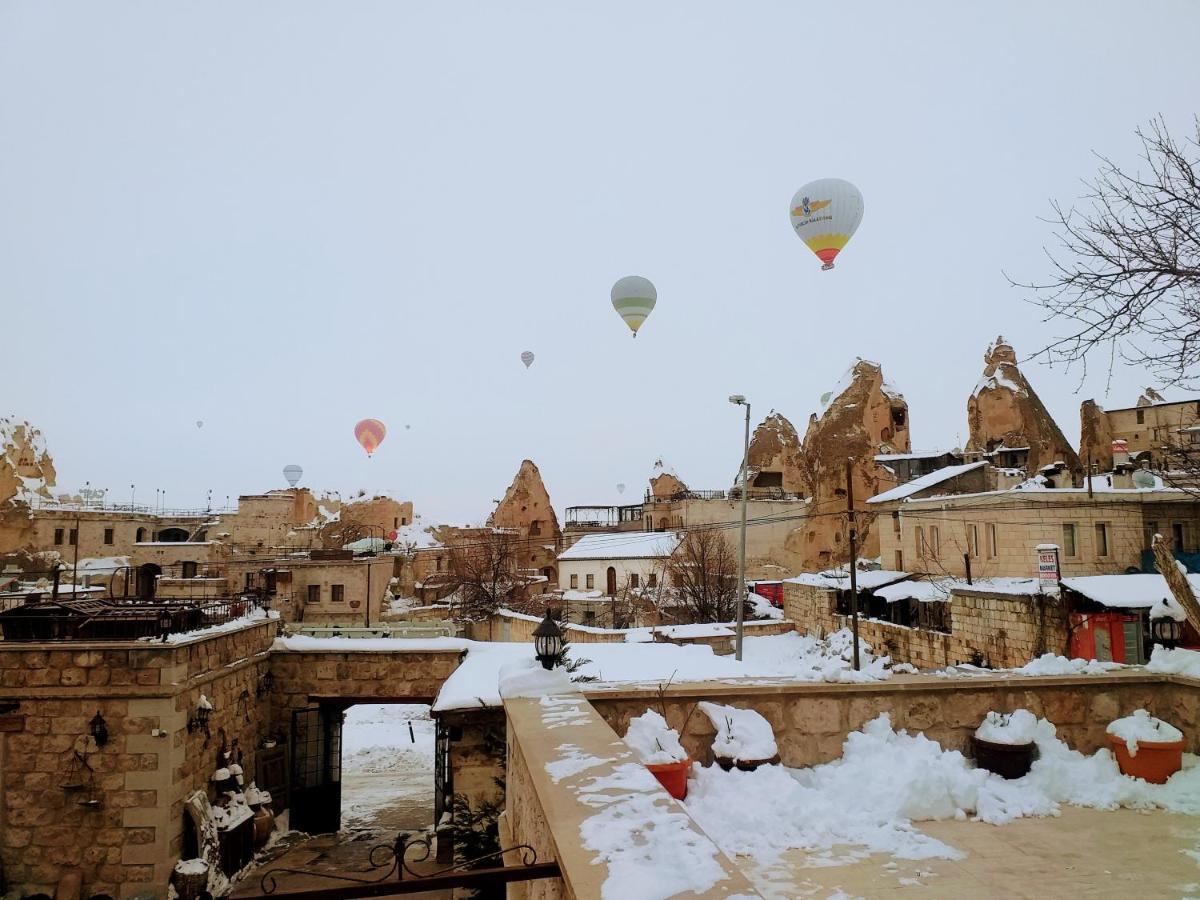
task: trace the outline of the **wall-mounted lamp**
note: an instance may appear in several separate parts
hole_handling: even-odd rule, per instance
[[[97,748],[103,747],[108,743],[109,735],[107,724],[100,711],[98,709],[96,715],[89,721],[89,731],[96,744]]]
[[[273,691],[275,683],[273,675],[270,669],[268,669],[260,679],[256,687],[256,696],[260,699]]]
[[[561,654],[563,648],[562,633],[548,609],[545,617],[533,633],[536,654],[535,658],[539,660],[544,669],[551,670]]]
[[[202,730],[205,736],[205,745],[211,737],[209,723],[213,708],[212,704],[205,695],[201,694],[193,717],[189,718],[187,725],[187,730],[190,734],[197,730]]]

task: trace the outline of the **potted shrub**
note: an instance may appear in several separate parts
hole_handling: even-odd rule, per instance
[[[745,771],[752,771],[761,765],[778,763],[780,759],[772,728],[769,722],[757,711],[703,701],[698,704],[717,731],[713,744],[713,751],[716,763],[727,771],[735,767]]]
[[[1106,730],[1120,769],[1123,774],[1157,784],[1163,784],[1182,767],[1182,755],[1186,742],[1181,731],[1165,721],[1153,717],[1145,709],[1138,709],[1130,716],[1110,722]]]
[[[1037,720],[1028,710],[1019,709],[1009,714],[989,712],[972,737],[973,755],[978,766],[1007,779],[1021,778],[1029,772],[1037,752],[1035,740]]]
[[[687,777],[691,762],[679,739],[679,732],[669,727],[664,717],[653,710],[648,710],[641,715],[631,720],[625,736],[625,742],[665,789],[677,800],[685,800],[687,793]]]

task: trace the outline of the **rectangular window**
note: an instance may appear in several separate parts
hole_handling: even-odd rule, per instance
[[[320,585],[311,584],[307,586],[307,602],[312,603],[320,602],[320,597],[321,589]]]
[[[583,624],[589,624],[594,622],[596,618],[596,613],[592,610],[588,610],[583,613]]]
[[[399,517],[394,517],[393,524],[393,529],[396,529],[400,527]]]
[[[594,574],[586,574],[586,589],[590,590],[594,588],[595,581]]]
[[[994,523],[990,523],[986,526],[987,530],[987,542],[988,540],[987,554],[988,558],[996,558],[998,551],[998,537],[997,528]]]
[[[972,523],[967,529],[968,554],[974,558],[978,558],[979,554],[978,533],[978,527]]]
[[[1077,554],[1076,539],[1076,527],[1074,523],[1064,523],[1062,526],[1062,545],[1063,555],[1067,557],[1075,557]]]
[[[631,573],[629,577],[630,588],[639,588],[639,573]]]
[[[344,584],[333,584],[331,587],[331,602],[344,602]]]
[[[1185,549],[1184,540],[1184,525],[1181,523],[1172,523],[1172,530],[1173,550],[1182,551]],[[72,538],[72,544],[75,540]]]
[[[902,550],[895,550],[895,571],[904,571],[903,566],[904,559]]]
[[[940,539],[939,528],[936,526],[931,526],[929,530],[930,534],[930,548],[932,556],[936,559],[940,557]]]
[[[63,544],[64,540],[64,528],[56,528],[54,531],[54,544],[59,546]]]
[[[894,511],[891,515],[892,519],[893,533],[899,535],[901,531],[900,515],[898,511]]]
[[[1109,555],[1108,534],[1108,525],[1105,523],[1095,523],[1095,547],[1097,557],[1106,557]]]
[[[1144,410],[1140,409],[1136,411],[1136,423],[1140,425],[1145,423],[1145,415]]]
[[[532,536],[539,536],[541,532],[541,525],[540,520],[534,520],[530,523],[529,534]]]
[[[916,526],[915,531],[916,549],[918,558],[922,559],[926,558],[927,553],[923,526]]]
[[[648,576],[648,588],[657,588],[657,573],[650,573]]]
[[[68,537],[68,541],[71,546],[75,546],[77,542],[78,535],[77,534],[77,529],[73,528],[69,532]]]
[[[571,589],[578,589],[578,574],[571,574],[569,578],[569,585]]]
[[[104,533],[103,542],[107,545],[112,545],[114,542],[114,528],[104,528]]]
[[[197,563],[194,561],[185,561],[181,563],[181,574],[182,578],[187,579],[195,578],[197,575]]]
[[[443,572],[443,558],[439,555],[436,559],[436,572]]]

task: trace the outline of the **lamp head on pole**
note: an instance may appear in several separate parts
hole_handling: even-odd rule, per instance
[[[748,405],[744,395],[736,394],[734,395],[730,395],[728,399],[731,404],[738,405]]]
[[[563,647],[562,632],[552,617],[548,609],[543,620],[533,632],[534,643],[536,652],[535,656],[546,670],[552,669],[555,662],[561,654]]]

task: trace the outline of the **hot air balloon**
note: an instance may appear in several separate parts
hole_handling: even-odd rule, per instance
[[[354,428],[354,433],[357,440],[370,457],[382,442],[386,434],[386,427],[382,422],[376,419],[365,419],[358,422]]]
[[[828,178],[814,181],[801,187],[793,196],[790,207],[790,220],[795,232],[821,260],[823,270],[833,269],[836,257],[854,234],[861,221],[863,213],[863,197],[855,186],[842,179]]]
[[[626,486],[624,483],[617,483],[616,487],[619,493],[623,494]]]
[[[619,279],[611,288],[611,301],[614,308],[632,331],[635,338],[639,329],[656,305],[657,293],[653,284],[647,279],[641,276],[631,275]]]
[[[293,464],[289,464],[283,468],[283,474],[290,486],[295,487],[303,475],[303,471],[301,466]]]
[[[526,350],[520,354],[521,361],[522,361],[527,369],[531,366],[536,356],[530,351]]]
[[[195,424],[198,429],[202,428],[204,423],[203,420],[196,420]]]

